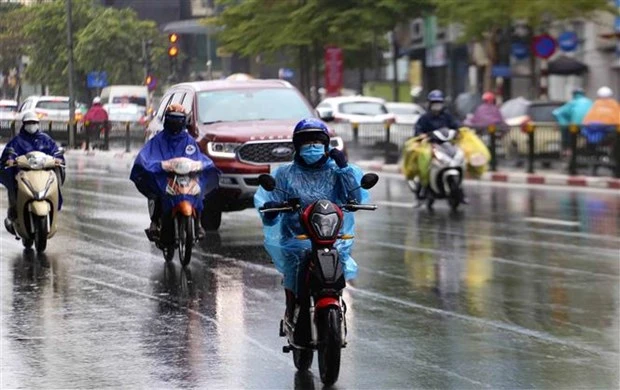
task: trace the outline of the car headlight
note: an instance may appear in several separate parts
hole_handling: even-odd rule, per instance
[[[213,142],[209,142],[207,145],[207,151],[210,156],[233,159],[236,155],[236,150],[243,144],[239,143]]]
[[[315,214],[312,216],[311,223],[314,230],[317,235],[320,239],[325,239],[327,240],[335,238],[338,232],[339,224],[339,216],[335,213],[330,214]]]
[[[344,148],[344,143],[341,137],[332,137],[330,140],[330,146],[332,146],[332,147],[342,151]]]

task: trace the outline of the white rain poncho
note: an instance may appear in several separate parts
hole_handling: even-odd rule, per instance
[[[277,169],[273,176],[276,180],[276,187],[291,194],[290,196],[278,190],[268,192],[261,188],[255,193],[254,202],[257,209],[270,201],[283,202],[290,198],[300,198],[302,209],[320,199],[327,199],[339,205],[345,204],[347,200],[347,195],[349,191],[359,186],[363,173],[361,169],[351,164],[341,170],[331,159],[319,168],[306,168],[296,163],[284,165]],[[275,265],[276,269],[284,275],[284,287],[297,293],[298,270],[304,270],[306,253],[311,247],[310,240],[297,240],[296,236],[305,233],[302,227],[299,214],[295,212],[279,213],[277,217],[270,219],[261,215],[263,220],[264,242],[265,247]],[[357,264],[350,255],[354,240],[339,240],[336,245],[340,255],[340,260],[344,267],[345,279],[349,280],[355,278],[357,274]],[[354,234],[354,213],[345,212],[341,234]],[[352,196],[358,203],[367,203],[369,199],[368,191],[361,189],[353,191]]]

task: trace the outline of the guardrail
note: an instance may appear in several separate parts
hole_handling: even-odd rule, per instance
[[[474,129],[489,148],[492,156],[490,167],[492,171],[497,170],[498,165],[522,167],[529,173],[534,173],[536,165],[546,169],[559,166],[573,176],[589,168],[592,175],[596,175],[600,168],[607,168],[615,177],[620,177],[620,127],[608,131],[596,139],[578,126],[561,128],[555,123],[536,123],[538,124],[521,127],[516,125],[503,130],[494,127]],[[382,124],[365,124],[338,123],[330,125],[346,144],[350,154],[354,154],[357,158],[370,159],[383,156],[388,164],[398,162],[402,147],[407,139],[413,136],[413,125],[393,124],[389,126]]]
[[[68,145],[70,131],[74,131],[76,145],[83,145],[104,150],[108,150],[111,145],[118,144],[124,145],[126,151],[129,152],[133,146],[139,146],[143,144],[145,140],[145,126],[136,122],[112,122],[93,124],[86,126],[82,123],[74,124],[72,129],[69,122],[57,121],[41,121],[40,126],[41,130],[47,132],[54,140],[63,145]],[[11,138],[16,135],[19,130],[19,124],[15,121],[0,121],[0,142],[7,142]]]

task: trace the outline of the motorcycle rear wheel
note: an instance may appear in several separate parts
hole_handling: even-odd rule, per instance
[[[178,252],[180,261],[183,267],[187,266],[191,260],[193,246],[194,240],[193,228],[194,224],[192,217],[188,216],[177,216],[176,222],[178,225]]]
[[[34,242],[37,252],[41,253],[45,251],[47,244],[48,231],[47,222],[47,216],[37,216],[34,220],[35,235]]]
[[[311,367],[313,360],[313,349],[301,349],[293,348],[293,358],[295,367],[300,371],[307,371]]]
[[[334,307],[329,307],[318,312],[318,321],[317,321],[319,337],[318,360],[321,380],[325,386],[329,386],[333,384],[337,381],[339,375],[342,343],[341,326],[342,317],[338,308]]]
[[[461,202],[461,190],[457,181],[453,179],[452,178],[449,182],[450,190],[449,203],[452,210],[453,211],[457,211],[458,208]]]
[[[31,249],[34,243],[34,240],[26,238],[22,238],[22,243],[25,249]]]

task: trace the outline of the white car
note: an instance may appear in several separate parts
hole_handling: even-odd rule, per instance
[[[392,102],[387,102],[385,105],[389,112],[395,114],[395,118],[396,124],[414,125],[422,115],[426,112],[424,108],[417,104],[412,103]]]
[[[321,118],[327,117],[330,110],[335,123],[342,122],[358,123],[392,124],[395,120],[395,115],[387,110],[384,99],[360,96],[343,96],[327,98],[317,106],[317,110]]]
[[[0,100],[0,128],[4,129],[6,128],[10,128],[11,122],[17,119],[17,109],[18,105],[17,101],[13,100]]]
[[[66,124],[69,120],[69,97],[65,96],[30,96],[23,101],[19,108],[19,116],[28,111],[34,111],[41,121],[62,122]],[[85,113],[86,111],[86,107],[76,101],[75,121],[80,121]]]

